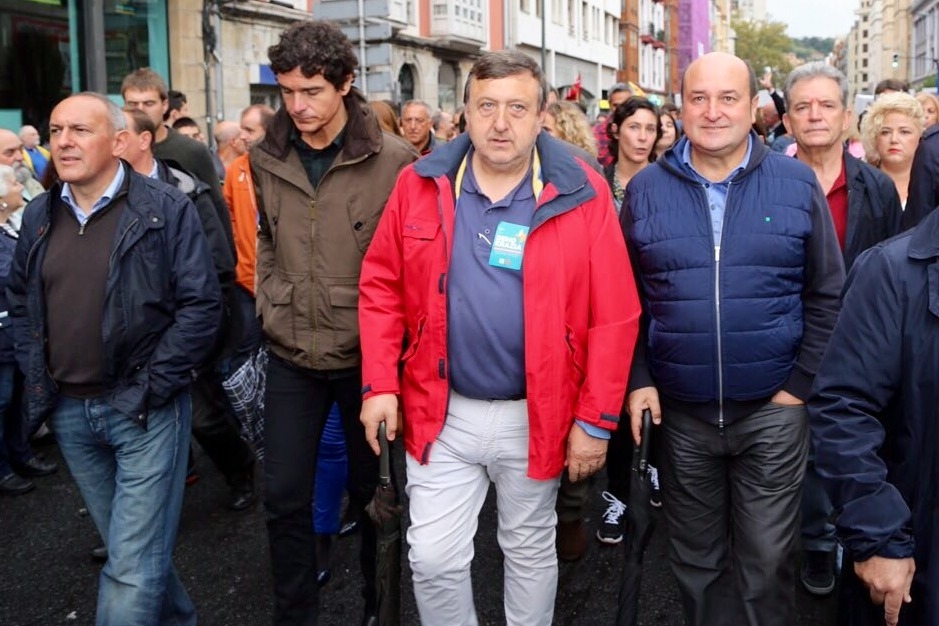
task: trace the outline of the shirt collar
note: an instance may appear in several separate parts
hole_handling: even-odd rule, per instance
[[[125,179],[124,164],[120,163],[115,176],[100,198],[94,204],[87,216],[82,211],[75,200],[69,183],[64,183],[61,192],[60,197],[73,211],[78,219],[82,222],[86,221],[94,212],[106,205],[113,199],[123,185]]]
[[[531,197],[538,198],[544,187],[540,158],[537,149],[534,148],[531,166],[518,187],[506,196],[518,199],[525,199]],[[474,176],[472,172],[472,158],[474,150],[472,144],[457,171],[454,187],[457,200],[463,190],[473,193],[480,193]]]
[[[320,152],[332,149],[340,149],[343,145],[346,126],[344,126],[334,138],[330,144],[320,149],[314,148],[304,141],[296,126],[291,126],[290,138],[296,147],[315,152]]]
[[[753,140],[752,136],[747,136],[747,149],[740,164],[722,181],[717,181],[721,184],[727,183],[734,178],[737,174],[745,169],[751,158],[753,144]],[[694,173],[701,181],[711,182],[699,173],[694,167],[691,160],[691,142],[686,140],[682,154],[682,160],[687,169]]]

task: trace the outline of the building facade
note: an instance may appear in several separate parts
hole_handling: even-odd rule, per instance
[[[622,8],[618,0],[505,0],[504,9],[506,16],[502,40],[490,40],[491,49],[505,48],[517,49],[540,61],[544,47],[544,70],[549,82],[561,91],[562,97],[579,78],[582,91],[581,102],[587,104],[603,97],[605,91],[616,79],[616,72],[620,62],[620,20]]]
[[[678,70],[680,75],[693,60],[711,51],[710,0],[680,0],[678,9],[679,29],[679,39]]]
[[[166,75],[170,62],[166,0],[150,0],[146,2],[126,2],[83,0],[0,0],[0,127],[18,130],[20,125],[28,123],[39,128],[44,138],[48,117],[54,104],[70,93],[87,90],[116,95],[124,75],[134,69],[149,66]]]
[[[725,52],[735,54],[735,34],[731,25],[731,21],[733,17],[732,4],[732,0],[711,0],[710,7],[710,14],[709,18],[711,27],[711,50]]]
[[[912,84],[919,88],[926,86],[937,87],[937,73],[939,69],[939,0],[918,0],[913,2],[910,11],[911,16],[910,77]]]
[[[766,0],[731,0],[731,9],[734,19],[742,21],[755,22],[763,22],[767,21],[767,13]]]

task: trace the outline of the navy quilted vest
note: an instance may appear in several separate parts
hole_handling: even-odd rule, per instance
[[[810,216],[815,175],[799,163],[754,144],[750,165],[729,184],[719,260],[714,247],[706,193],[702,185],[677,168],[680,146],[633,178],[628,187],[627,237],[637,254],[638,268],[650,322],[647,347],[649,366],[660,392],[681,401],[707,402],[721,399],[743,401],[769,397],[783,386],[794,364],[803,333],[802,294],[807,240],[812,233]]]

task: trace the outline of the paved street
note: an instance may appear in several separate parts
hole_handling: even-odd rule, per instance
[[[60,473],[37,481],[37,490],[25,496],[0,499],[0,622],[2,626],[92,625],[99,566],[92,562],[88,551],[98,543],[90,518],[81,515],[82,501],[63,463]],[[223,482],[206,457],[196,454],[201,480],[187,490],[175,561],[198,610],[203,626],[262,626],[270,623],[271,600],[268,556],[262,506],[241,515],[224,510],[226,492]],[[577,564],[562,564],[555,623],[568,626],[611,625],[613,620],[622,551],[591,540],[587,556]],[[473,574],[480,625],[504,624],[501,601],[501,560],[495,538],[495,516],[492,493],[481,516]],[[333,578],[321,594],[322,626],[357,626],[362,607],[356,570],[357,537],[339,541],[334,561]],[[676,591],[664,558],[664,540],[660,529],[646,555],[641,625],[679,626],[681,622]],[[828,626],[834,623],[834,601],[813,599],[799,589],[797,626]],[[418,625],[406,559],[403,576],[403,625]],[[593,531],[602,508],[598,486],[588,524]],[[40,450],[62,463],[55,445]]]

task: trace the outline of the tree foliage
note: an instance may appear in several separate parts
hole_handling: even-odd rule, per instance
[[[768,66],[773,68],[780,79],[792,69],[788,56],[793,50],[792,41],[787,33],[787,25],[782,22],[733,21],[732,26],[736,34],[736,55],[749,62],[759,77],[763,73],[763,68]]]
[[[832,52],[835,42],[835,38],[812,37],[805,37],[791,40],[794,50],[799,57],[807,60],[813,57],[823,57]]]

